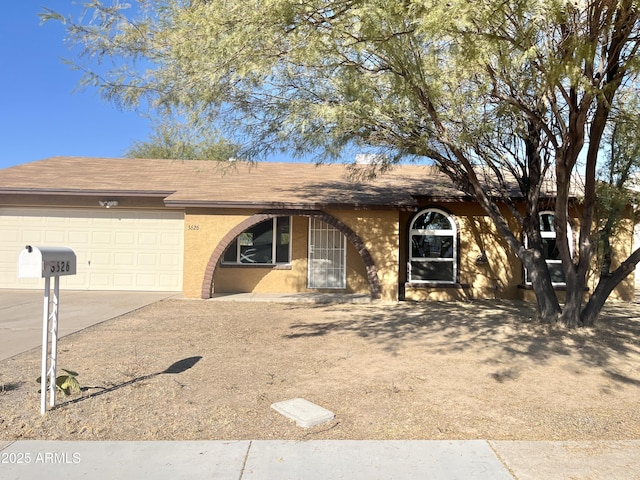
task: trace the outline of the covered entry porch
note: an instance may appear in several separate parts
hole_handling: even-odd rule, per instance
[[[379,268],[364,230],[355,230],[363,225],[368,227],[371,222],[362,222],[362,212],[357,216],[350,212],[328,212],[316,210],[270,210],[251,215],[238,222],[217,241],[204,272],[200,297],[206,299],[223,294],[269,294],[300,301],[338,301],[342,298],[351,301],[363,298],[382,299],[384,289],[380,281]],[[385,296],[397,299],[397,286]],[[387,245],[381,251],[390,252]],[[244,299],[252,297],[245,295]]]

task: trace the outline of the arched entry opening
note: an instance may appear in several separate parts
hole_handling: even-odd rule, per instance
[[[370,291],[371,299],[377,299],[381,298],[381,288],[376,266],[369,251],[360,237],[347,225],[335,217],[322,211],[296,210],[272,210],[253,215],[241,222],[228,232],[214,249],[207,265],[202,283],[201,298],[206,299],[211,298],[211,294],[214,287],[213,282],[216,269],[225,251],[238,236],[248,229],[262,222],[281,216],[300,216],[317,218],[332,226],[342,233],[353,246],[360,256],[365,264]]]

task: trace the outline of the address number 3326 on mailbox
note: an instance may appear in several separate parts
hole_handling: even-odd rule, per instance
[[[18,265],[18,278],[41,278],[72,275],[76,275],[76,256],[73,250],[67,247],[39,247],[27,245],[19,254]]]

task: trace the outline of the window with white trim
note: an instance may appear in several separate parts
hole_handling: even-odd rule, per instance
[[[290,217],[277,217],[259,223],[240,234],[229,246],[223,255],[223,264],[245,264],[264,265],[287,264],[291,262],[291,221]]]
[[[419,212],[410,224],[409,244],[408,281],[412,283],[455,283],[457,278],[457,234],[456,223],[450,215],[439,209],[430,208]]]
[[[565,279],[556,239],[555,224],[555,216],[554,212],[546,211],[539,214],[541,242],[543,254],[548,267],[553,285],[565,285]],[[572,231],[570,225],[567,225],[567,232],[570,248],[572,247]],[[527,269],[525,267],[525,284],[531,285],[531,281],[529,278]],[[525,237],[525,246],[528,246],[528,237]]]

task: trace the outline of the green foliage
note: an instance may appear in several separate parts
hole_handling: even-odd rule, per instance
[[[205,160],[224,161],[239,155],[240,147],[217,135],[206,132],[202,135],[197,135],[189,125],[173,124],[164,124],[157,127],[155,133],[146,141],[138,141],[133,143],[125,153],[125,157],[134,158],[167,159],[196,160]]]
[[[547,146],[560,149],[571,109],[568,89],[574,88],[579,96],[600,94],[606,86],[602,74],[596,79],[596,72],[608,69],[598,49],[612,38],[612,24],[595,29],[598,22],[567,0],[472,1],[462,0],[316,0],[308,2],[293,0],[267,0],[248,4],[243,0],[217,1],[141,0],[135,8],[115,1],[112,5],[92,0],[82,18],[75,21],[47,9],[41,17],[66,23],[69,42],[79,48],[79,57],[72,62],[84,73],[83,83],[97,86],[106,98],[122,106],[136,108],[146,105],[156,111],[183,110],[194,125],[207,127],[219,119],[230,132],[250,140],[254,154],[282,147],[298,153],[319,151],[331,159],[353,144],[386,150],[392,160],[408,154],[427,156],[444,163],[458,150],[476,162],[517,162],[517,145],[502,145],[499,152],[477,147],[503,140],[502,125],[510,134],[527,119],[544,126]],[[636,74],[635,44],[623,49],[621,74]],[[608,2],[592,8],[601,21],[611,23],[618,2]],[[630,27],[637,28],[635,16]]]
[[[599,182],[596,187],[596,219],[594,228],[598,233],[597,238],[598,242],[597,259],[603,275],[610,275],[613,254],[612,239],[617,235],[631,236],[633,232],[629,230],[640,220],[640,212],[637,207],[640,203],[640,190],[638,183],[640,171],[640,141],[637,133],[640,128],[640,118],[638,114],[638,98],[631,98],[626,100],[614,111],[615,121],[609,127],[605,137],[605,149],[606,155],[599,172]]]
[[[80,385],[77,379],[78,373],[67,369],[61,369],[66,373],[56,377],[56,387],[58,391],[62,393],[66,396],[80,393],[81,389]],[[37,377],[36,382],[41,385],[41,377]]]

